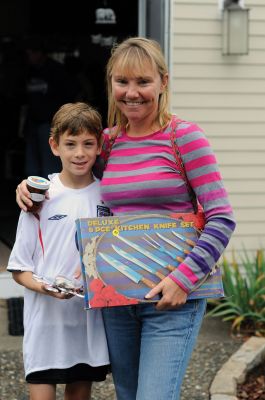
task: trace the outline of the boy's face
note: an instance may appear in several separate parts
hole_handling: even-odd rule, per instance
[[[76,135],[69,135],[66,130],[59,138],[59,144],[55,142],[51,137],[49,141],[53,154],[60,157],[62,164],[62,174],[67,177],[71,178],[78,177],[84,177],[88,176],[91,177],[92,172],[92,168],[95,162],[97,155],[99,155],[101,151],[101,144],[99,145],[97,141],[96,136],[92,134],[87,131],[83,131]]]

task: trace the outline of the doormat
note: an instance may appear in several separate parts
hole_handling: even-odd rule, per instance
[[[7,299],[8,317],[8,331],[9,335],[16,336],[23,336],[24,332],[23,321],[23,314],[24,298],[22,297],[18,297],[16,298],[11,298]]]

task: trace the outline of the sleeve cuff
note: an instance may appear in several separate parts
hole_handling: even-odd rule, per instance
[[[181,283],[174,275],[170,274],[167,276],[173,281],[187,294],[189,294],[190,290]]]

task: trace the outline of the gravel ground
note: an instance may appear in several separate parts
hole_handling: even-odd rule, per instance
[[[231,341],[222,343],[218,341],[210,342],[199,342],[193,353],[193,355],[184,380],[181,400],[209,400],[209,387],[216,373],[228,359],[239,347],[242,343],[232,340]],[[4,351],[0,353],[0,400],[28,400],[27,388],[24,379],[22,356],[21,351]],[[105,382],[94,384],[92,400],[115,400],[114,387],[110,375]],[[63,399],[63,385],[58,385],[58,399]]]

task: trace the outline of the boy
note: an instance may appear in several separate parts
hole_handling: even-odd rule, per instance
[[[106,377],[109,361],[104,328],[100,310],[92,310],[85,312],[83,308],[83,300],[76,296],[69,298],[67,294],[48,291],[46,286],[33,279],[33,274],[53,279],[59,274],[72,279],[80,262],[79,255],[75,241],[75,219],[82,217],[93,217],[100,216],[101,205],[99,183],[92,174],[92,168],[102,148],[102,129],[100,115],[86,103],[66,103],[55,114],[52,121],[49,143],[53,154],[61,159],[62,167],[61,173],[50,175],[49,201],[45,201],[38,215],[22,212],[18,224],[16,240],[9,261],[7,269],[12,272],[14,280],[25,287],[24,304],[24,330],[23,353],[26,381],[29,383],[30,400],[56,400],[56,384],[65,383],[65,400],[86,400],[90,398],[92,381],[103,381]]]

